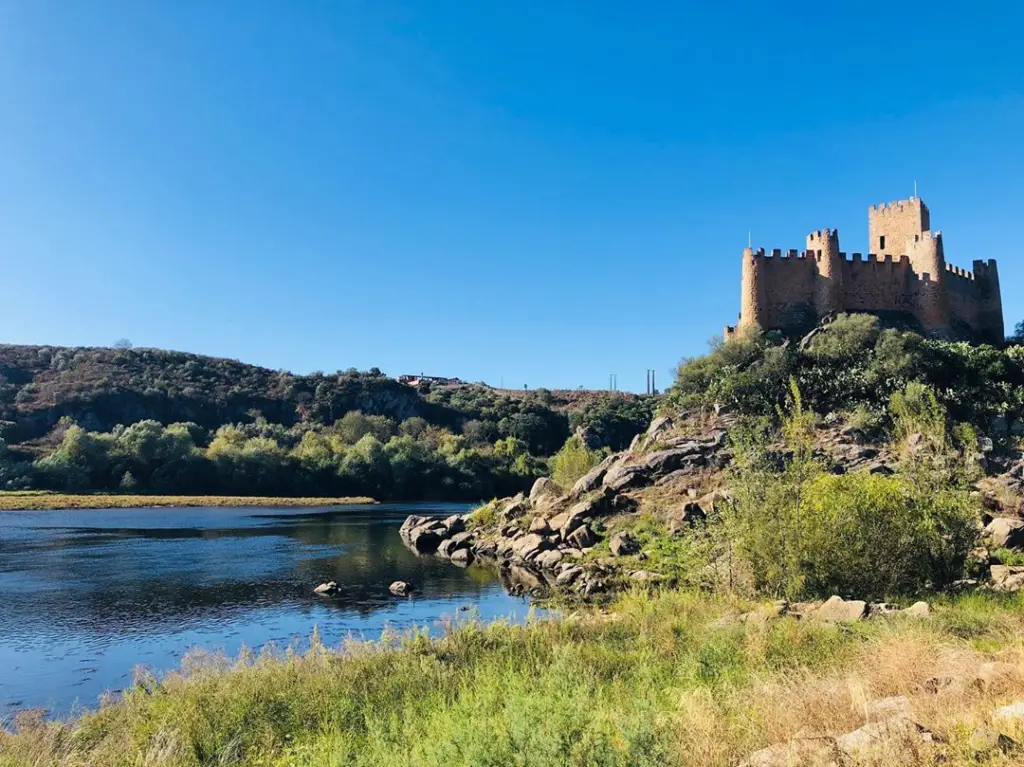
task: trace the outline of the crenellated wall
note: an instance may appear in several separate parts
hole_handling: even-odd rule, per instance
[[[928,334],[946,337],[965,337],[993,343],[1003,342],[1004,332],[997,266],[994,260],[974,262],[974,272],[946,264],[940,232],[931,233],[928,207],[918,197],[909,200],[869,208],[869,231],[872,244],[892,245],[900,254],[853,254],[849,258],[839,250],[839,231],[826,229],[810,233],[805,252],[744,249],[739,327],[790,330],[806,329],[825,316],[840,311],[898,314],[920,326]]]

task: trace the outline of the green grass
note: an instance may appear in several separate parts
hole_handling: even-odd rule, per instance
[[[64,494],[41,491],[0,491],[0,511],[87,509],[166,507],[316,507],[346,504],[374,503],[374,499],[361,497],[349,498],[301,497],[213,496],[187,496],[108,494]]]
[[[842,734],[863,724],[863,699],[904,693],[913,697],[921,719],[944,739],[933,750],[898,764],[1014,764],[997,754],[978,762],[965,745],[973,724],[995,705],[1024,697],[1024,677],[989,693],[973,692],[954,698],[922,693],[924,678],[937,673],[968,674],[993,656],[1023,665],[1024,599],[977,597],[945,603],[931,621],[878,621],[846,627],[815,625],[786,618],[767,625],[718,620],[743,605],[681,592],[625,595],[610,613],[585,613],[523,625],[462,626],[433,641],[421,635],[328,651],[315,642],[310,652],[225,659],[194,656],[164,681],[142,680],[123,700],[68,722],[47,724],[23,719],[17,734],[0,734],[0,765],[114,766],[252,765],[262,767],[368,765],[442,765],[446,767],[582,765],[733,765],[754,749],[788,738],[803,728]]]

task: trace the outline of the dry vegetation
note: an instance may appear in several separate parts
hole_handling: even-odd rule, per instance
[[[1017,597],[971,596],[942,605],[927,619],[880,619],[839,627],[785,618],[767,622],[721,620],[744,606],[698,594],[670,592],[659,595],[628,594],[609,615],[589,612],[521,627],[504,625],[456,627],[434,642],[420,635],[368,645],[352,643],[336,654],[317,645],[307,653],[238,659],[190,658],[181,672],[158,683],[145,675],[125,699],[68,723],[48,724],[23,714],[16,734],[0,735],[0,765],[148,765],[156,767],[187,765],[446,765],[632,765],[735,765],[755,750],[812,733],[840,736],[871,720],[872,701],[894,695],[908,696],[914,720],[933,732],[934,744],[895,740],[859,763],[894,765],[1020,765],[1023,751],[980,750],[969,741],[976,726],[990,721],[994,708],[1024,699],[1024,601]],[[1022,722],[994,722],[1003,733],[1024,741]]]
[[[68,494],[29,491],[25,492],[0,492],[0,511],[88,509],[135,508],[169,507],[174,508],[197,507],[322,507],[338,505],[376,503],[372,498],[364,497],[341,498],[311,497],[288,498],[283,497],[142,495],[100,494]]]

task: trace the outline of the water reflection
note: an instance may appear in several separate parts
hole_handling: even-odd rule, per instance
[[[176,666],[183,652],[194,645],[236,652],[242,643],[255,648],[271,640],[284,644],[310,635],[315,624],[328,644],[338,642],[350,634],[376,638],[387,623],[397,628],[428,624],[455,615],[469,604],[482,619],[526,614],[527,604],[506,594],[490,570],[472,567],[463,571],[439,560],[420,558],[403,546],[396,530],[408,513],[455,513],[465,507],[437,505],[342,507],[324,510],[182,509],[32,512],[0,515],[0,710],[41,705],[63,714],[76,700],[92,706],[103,689],[123,687],[136,663],[162,670]],[[389,593],[388,585],[399,578],[420,587],[415,599],[400,599]],[[313,585],[333,579],[342,591],[330,599],[312,594]]]

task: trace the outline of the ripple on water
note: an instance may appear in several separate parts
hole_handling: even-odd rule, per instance
[[[102,692],[123,688],[139,664],[162,672],[176,667],[190,647],[235,654],[243,645],[256,650],[271,642],[280,647],[305,646],[315,625],[325,645],[338,645],[348,638],[377,639],[386,627],[399,631],[458,618],[470,606],[479,620],[526,616],[527,602],[507,595],[490,572],[474,568],[464,570],[435,559],[417,557],[403,546],[396,531],[408,513],[457,513],[466,506],[437,505],[342,507],[323,510],[241,509],[173,509],[39,512],[0,515],[0,681],[0,699],[9,710],[42,706],[61,716],[78,704],[94,707]],[[420,585],[415,599],[397,598],[388,593],[388,584],[400,578]],[[342,585],[340,596],[326,600],[312,593],[313,585],[330,579]]]

